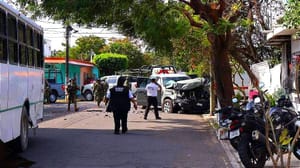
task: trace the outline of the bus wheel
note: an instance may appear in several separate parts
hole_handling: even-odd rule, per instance
[[[21,120],[20,127],[20,135],[17,139],[16,144],[17,142],[16,146],[17,144],[17,150],[20,152],[22,152],[26,150],[28,146],[28,135],[29,125],[27,111],[26,107],[24,106],[22,110]]]

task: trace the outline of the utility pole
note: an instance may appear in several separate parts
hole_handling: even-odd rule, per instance
[[[69,80],[69,44],[70,32],[72,29],[73,28],[69,25],[67,25],[66,28],[66,51],[65,64],[66,72],[65,70],[66,74],[65,76],[66,78],[66,87]]]
[[[66,50],[65,65],[65,101],[67,101],[67,89],[69,78],[69,44],[70,32],[74,29],[69,25],[67,25],[66,28]]]

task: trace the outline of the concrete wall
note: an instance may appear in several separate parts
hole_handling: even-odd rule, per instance
[[[291,46],[291,50],[293,55],[295,54],[300,55],[300,39],[296,40],[292,40]]]

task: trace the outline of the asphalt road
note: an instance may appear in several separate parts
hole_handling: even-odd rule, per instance
[[[113,119],[111,113],[100,112],[103,108],[100,109],[96,107],[94,102],[79,102],[80,112],[66,112],[66,104],[57,104],[45,105],[45,120],[39,124],[39,128],[36,136],[30,135],[30,142],[28,150],[21,155],[24,157],[37,163],[32,168],[203,168],[214,168],[218,167],[227,168],[232,168],[226,153],[217,139],[214,132],[205,119],[198,115],[170,114],[161,114],[162,120],[155,120],[154,113],[150,112],[148,116],[148,120],[143,120],[143,110],[131,111],[128,118],[128,126],[129,130],[127,134],[117,135],[113,134]]]

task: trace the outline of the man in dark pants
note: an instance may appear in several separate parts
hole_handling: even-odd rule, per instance
[[[161,119],[161,117],[159,117],[158,108],[158,102],[157,100],[158,90],[162,91],[162,87],[156,82],[156,78],[154,77],[150,77],[151,81],[150,83],[146,85],[147,96],[147,100],[148,102],[147,107],[145,111],[144,119],[147,120],[147,118],[151,105],[153,105],[154,109],[154,111],[156,119]]]
[[[120,122],[121,120],[122,128],[122,133],[126,133],[128,129],[127,126],[127,120],[128,112],[130,109],[130,102],[134,103],[134,108],[137,109],[137,105],[133,95],[132,94],[132,93],[128,87],[124,86],[124,83],[126,79],[124,77],[120,77],[118,80],[117,85],[109,90],[107,94],[105,103],[107,104],[108,100],[110,101],[111,108],[113,112],[114,122],[115,126],[114,130],[114,134],[119,134],[120,130]]]
[[[71,79],[68,84],[67,88],[68,96],[68,111],[70,111],[70,106],[72,102],[74,105],[74,111],[76,112],[80,109],[77,107],[76,96],[77,90],[79,90],[79,89],[76,83],[75,78],[73,79]]]

